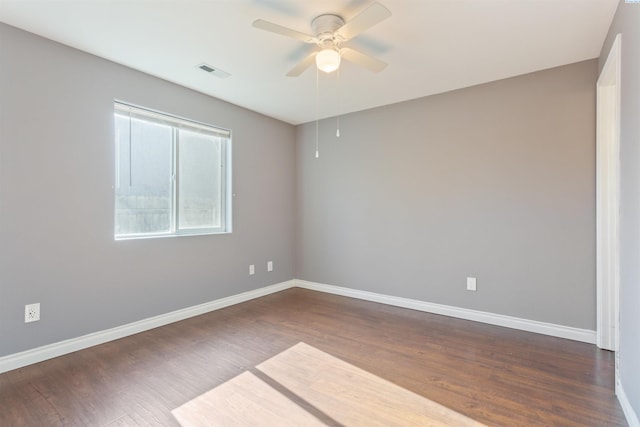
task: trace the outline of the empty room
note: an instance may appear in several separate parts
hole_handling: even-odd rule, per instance
[[[640,0],[158,0],[0,0],[0,426],[640,426]]]

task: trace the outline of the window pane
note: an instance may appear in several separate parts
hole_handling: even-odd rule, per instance
[[[117,167],[116,174],[115,235],[164,233],[171,231],[171,177],[172,165],[172,128],[168,126],[117,114],[115,118]]]
[[[231,136],[229,131],[201,123],[121,103],[114,102],[116,144],[115,239],[122,239],[185,234],[210,234],[231,232],[231,205],[226,200],[231,180],[225,163],[231,151]]]
[[[178,157],[179,161],[178,170],[178,229],[213,228],[222,227],[221,213],[224,207],[223,202],[224,198],[221,189],[225,187],[222,181],[223,173],[221,165],[222,161],[222,138],[185,130],[179,130]]]

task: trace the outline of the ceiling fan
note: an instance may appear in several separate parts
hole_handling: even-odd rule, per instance
[[[311,53],[289,71],[286,76],[294,77],[298,76],[308,68],[315,61],[318,68],[322,71],[329,73],[339,68],[341,58],[356,64],[377,73],[381,71],[387,66],[385,62],[349,47],[344,47],[343,43],[357,36],[366,30],[391,16],[391,12],[378,2],[374,2],[349,21],[347,23],[340,15],[330,14],[319,15],[311,21],[312,35],[301,32],[260,19],[253,22],[254,27],[299,40],[311,44],[316,44],[319,49]]]

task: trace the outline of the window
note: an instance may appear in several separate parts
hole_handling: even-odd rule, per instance
[[[231,139],[229,131],[116,102],[114,108],[116,160],[115,205],[115,238],[120,239],[162,236],[225,233],[231,231],[230,170]]]

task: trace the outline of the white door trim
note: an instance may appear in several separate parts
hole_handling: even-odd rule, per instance
[[[597,82],[597,140],[596,167],[597,267],[597,309],[596,342],[598,347],[614,351],[618,350],[619,316],[619,253],[620,243],[619,228],[620,212],[619,208],[620,198],[620,130],[621,37],[619,33],[615,39]]]

